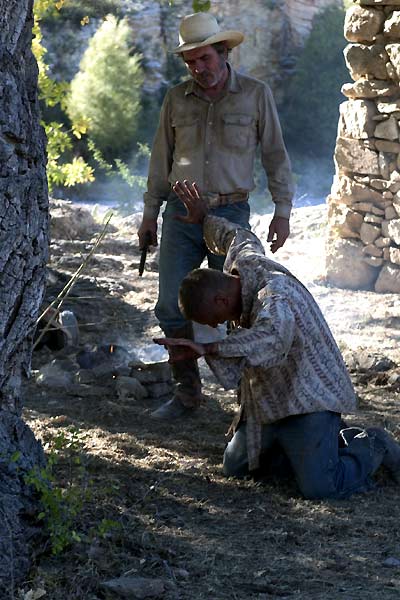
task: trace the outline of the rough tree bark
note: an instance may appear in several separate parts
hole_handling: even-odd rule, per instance
[[[21,418],[22,406],[20,392],[22,375],[29,370],[33,328],[43,295],[48,242],[48,202],[46,178],[45,136],[39,122],[39,111],[37,95],[37,65],[31,51],[32,27],[33,23],[32,10],[33,0],[0,0],[0,251],[0,598],[13,597],[14,585],[24,577],[30,564],[32,538],[34,531],[35,498],[23,478],[35,465],[43,464],[43,450]]]

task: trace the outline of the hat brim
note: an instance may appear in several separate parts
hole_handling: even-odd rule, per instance
[[[203,41],[199,42],[186,43],[182,44],[170,51],[172,53],[180,53],[202,47],[210,45],[218,42],[225,41],[227,42],[227,48],[231,49],[237,46],[243,42],[244,38],[244,34],[238,31],[228,30],[229,31],[220,32],[211,36]]]

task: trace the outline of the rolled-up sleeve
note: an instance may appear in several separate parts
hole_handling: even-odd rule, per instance
[[[265,92],[260,95],[259,104],[259,133],[261,149],[261,157],[263,166],[268,178],[268,186],[275,204],[275,216],[279,216],[289,218],[292,207],[292,201],[294,193],[294,185],[290,162],[284,143],[280,124],[275,102],[269,88],[266,84],[263,88]]]
[[[170,98],[168,92],[162,106],[160,114],[160,119],[154,140],[151,155],[147,185],[147,190],[144,195],[144,207],[143,216],[146,218],[157,218],[162,203],[167,200],[170,190],[170,184],[168,180],[172,165],[174,142],[174,133],[170,117]]]

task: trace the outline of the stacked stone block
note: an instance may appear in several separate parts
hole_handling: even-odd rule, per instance
[[[344,34],[349,43],[343,53],[353,82],[343,85],[342,92],[348,99],[341,104],[335,155],[336,172],[328,202],[329,233],[327,247],[327,277],[330,282],[341,287],[356,289],[370,289],[379,292],[400,292],[400,284],[400,0],[357,0],[346,12]]]

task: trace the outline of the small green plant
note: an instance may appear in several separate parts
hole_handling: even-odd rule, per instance
[[[74,525],[77,517],[82,509],[84,501],[88,499],[88,488],[86,480],[86,472],[81,460],[80,453],[83,447],[84,437],[77,428],[71,427],[56,436],[48,446],[49,452],[47,458],[47,463],[45,467],[32,469],[25,477],[26,484],[32,485],[39,495],[41,507],[41,511],[38,515],[38,520],[43,521],[46,530],[49,535],[52,554],[59,554],[74,541],[81,541],[83,535],[77,531]],[[64,488],[56,485],[55,467],[60,465],[61,456],[66,462],[68,472]]]

